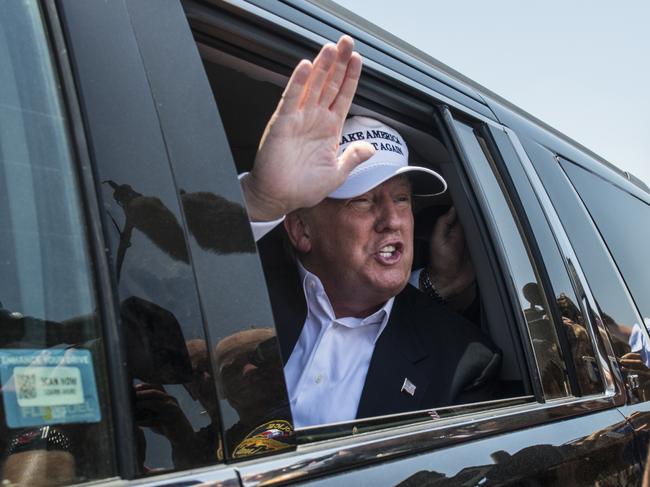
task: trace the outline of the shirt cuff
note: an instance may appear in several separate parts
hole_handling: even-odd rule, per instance
[[[254,238],[256,242],[258,241],[278,225],[283,222],[285,218],[284,216],[276,220],[266,222],[250,222],[251,227]]]
[[[275,220],[269,221],[249,221],[254,238],[256,242],[258,241],[277,226],[285,220],[285,215]],[[244,172],[238,176],[239,182],[250,172]]]
[[[423,268],[418,268],[412,272],[409,278],[409,284],[410,284],[416,288],[419,289],[419,279],[420,275],[423,270]]]

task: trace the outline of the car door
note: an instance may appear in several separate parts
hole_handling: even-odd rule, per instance
[[[478,407],[439,409],[431,414],[433,422],[417,417],[379,418],[370,425],[358,420],[349,430],[353,435],[346,438],[344,425],[338,425],[338,435],[330,428],[330,441],[324,441],[324,431],[311,431],[311,438],[299,437],[299,449],[291,456],[239,467],[244,485],[283,480],[313,479],[314,484],[328,484],[333,481],[366,485],[615,485],[637,485],[642,475],[632,427],[616,407],[625,401],[625,388],[617,377],[616,364],[611,364],[612,351],[581,268],[562,228],[553,228],[558,216],[542,206],[549,201],[534,190],[536,179],[525,171],[526,158],[517,152],[518,138],[510,129],[441,106],[439,122],[447,128],[450,142],[456,147],[459,159],[447,164],[462,166],[455,171],[473,188],[478,211],[482,212],[488,239],[496,246],[497,272],[503,272],[513,309],[533,383],[533,398],[521,401],[498,401]],[[453,189],[454,181],[450,170],[444,173]]]
[[[178,2],[72,2],[17,3],[3,20],[3,74],[14,79],[4,84],[3,100],[11,102],[3,113],[3,189],[10,189],[0,208],[4,221],[12,221],[2,248],[5,282],[2,293],[2,355],[9,363],[3,371],[3,447],[3,473],[12,481],[74,483],[115,478],[176,482],[191,469],[189,482],[210,481],[239,486],[238,474],[224,461],[293,449],[293,429],[266,290],[229,149],[185,15]],[[57,380],[81,380],[85,388],[69,394],[85,398],[83,404],[45,402],[29,384],[52,373]],[[240,379],[244,366],[253,365],[258,372],[248,376],[247,386]],[[29,402],[15,393],[15,383],[25,384]],[[51,361],[40,366],[44,352]]]
[[[612,344],[609,355],[615,371],[620,369],[622,389],[625,393],[625,401],[620,401],[622,413],[629,419],[637,435],[639,454],[642,464],[646,463],[648,439],[647,420],[647,365],[637,357],[645,353],[647,334],[643,309],[646,290],[642,283],[645,274],[644,248],[637,246],[643,239],[629,238],[637,233],[636,222],[642,220],[647,210],[647,192],[628,181],[617,171],[560,141],[539,134],[524,125],[520,130],[527,135],[521,137],[520,153],[530,161],[530,172],[538,181],[541,193],[546,192],[550,199],[546,206],[555,208],[558,222],[567,229],[566,234],[576,252],[574,259],[581,262],[585,281],[589,284],[593,298],[591,306],[596,312],[596,323],[603,329],[599,334]],[[517,118],[510,118],[509,123],[518,124]]]

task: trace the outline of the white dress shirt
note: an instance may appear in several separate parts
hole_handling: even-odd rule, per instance
[[[423,270],[423,268],[419,268],[413,271],[412,271],[408,281],[411,285],[417,289],[421,289],[419,287],[419,281],[420,275]]]
[[[295,428],[351,420],[355,418],[375,344],[386,325],[394,302],[392,297],[380,310],[365,318],[346,317],[337,319],[319,278],[298,264],[307,305],[308,313],[299,338],[284,369]]]
[[[351,420],[355,418],[375,344],[387,324],[395,297],[388,300],[380,310],[365,318],[346,317],[337,319],[319,277],[307,271],[298,261],[299,272],[303,287],[308,313],[299,338],[285,367],[284,371],[295,428]],[[267,222],[250,222],[256,242],[284,220],[284,216],[276,220]],[[409,281],[416,287],[419,273],[414,273]],[[240,179],[248,173],[240,174]]]
[[[254,238],[256,242],[258,241],[265,235],[272,230],[279,224],[283,222],[285,218],[284,215],[279,218],[275,220],[269,221],[249,221]],[[241,184],[242,179],[250,172],[245,172],[238,175],[238,178]]]

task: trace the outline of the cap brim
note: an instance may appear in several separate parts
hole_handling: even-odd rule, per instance
[[[351,174],[342,185],[329,195],[330,198],[339,199],[347,199],[359,196],[371,190],[386,181],[398,175],[407,175],[411,181],[413,186],[413,195],[420,197],[429,197],[438,195],[445,192],[447,188],[446,181],[436,172],[428,168],[417,166],[376,165],[352,174]]]

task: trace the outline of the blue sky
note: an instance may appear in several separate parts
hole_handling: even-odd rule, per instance
[[[495,92],[589,148],[615,165],[634,174],[650,185],[650,0],[634,0],[615,2],[600,0],[548,0],[544,2],[523,2],[519,0],[471,1],[403,0],[399,2],[383,0],[336,0],[339,4],[385,29]]]

